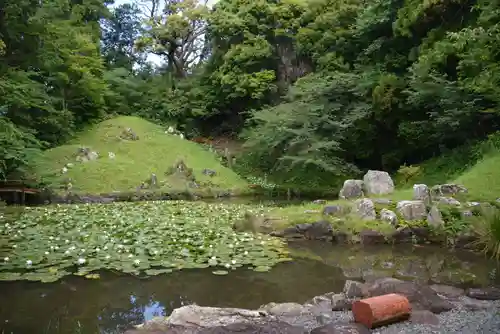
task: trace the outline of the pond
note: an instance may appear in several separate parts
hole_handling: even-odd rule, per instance
[[[329,292],[341,292],[347,276],[354,278],[373,274],[390,275],[463,286],[478,286],[499,283],[495,273],[498,269],[494,263],[472,253],[448,251],[434,247],[424,247],[416,248],[411,246],[366,248],[333,246],[327,243],[301,242],[290,244],[293,261],[279,264],[268,272],[257,272],[240,268],[224,276],[213,275],[209,269],[194,269],[175,271],[168,275],[162,275],[141,279],[133,276],[105,271],[100,273],[99,280],[88,280],[81,277],[67,276],[53,283],[23,282],[4,282],[0,284],[0,332],[4,334],[44,333],[51,334],[82,333],[121,333],[132,324],[139,324],[158,315],[168,315],[173,309],[189,303],[212,306],[254,308],[269,302],[304,302],[314,296]]]

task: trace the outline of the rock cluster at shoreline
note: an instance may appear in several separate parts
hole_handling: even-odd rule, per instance
[[[464,219],[478,214],[486,207],[492,205],[488,203],[467,202],[461,203],[454,196],[467,193],[467,188],[457,184],[447,184],[437,185],[431,188],[424,184],[415,184],[413,188],[413,195],[411,199],[396,201],[384,198],[369,198],[364,196],[371,196],[390,195],[394,190],[394,184],[389,174],[382,171],[375,171],[369,170],[362,180],[346,180],[339,194],[340,198],[347,201],[336,204],[325,205],[321,211],[308,210],[303,213],[317,214],[321,213],[322,219],[312,223],[303,223],[283,229],[274,230],[270,235],[291,239],[325,240],[340,243],[380,244],[385,243],[412,243],[416,244],[429,243],[450,243],[459,248],[472,248],[471,243],[477,239],[472,231],[462,231],[453,236],[453,240],[448,240],[451,236],[445,236],[439,233],[432,233],[444,228],[446,221],[443,212],[452,212]],[[378,230],[367,228],[361,231],[354,238],[343,230],[335,230],[332,225],[340,226],[349,225],[350,220],[371,222],[376,221],[382,230],[391,231],[385,234]],[[316,200],[315,204],[322,204],[326,201]]]
[[[331,334],[336,333],[349,334],[377,333],[381,334],[412,333],[500,333],[500,298],[500,288],[464,289],[443,285],[423,285],[418,283],[390,278],[379,278],[369,282],[346,281],[343,293],[329,293],[315,297],[303,304],[293,303],[270,303],[255,310],[209,307],[190,305],[175,309],[169,317],[158,317],[126,332],[126,334],[141,334],[180,333],[189,334],[230,333]],[[388,294],[396,293],[406,296],[413,306],[410,320],[370,330],[362,325],[354,322],[350,311],[353,301],[364,298]]]

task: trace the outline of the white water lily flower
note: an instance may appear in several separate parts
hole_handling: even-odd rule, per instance
[[[67,239],[66,238],[65,243],[69,243],[71,241]]]
[[[85,253],[86,250],[85,249],[81,249],[80,251],[81,253]]]
[[[45,253],[45,255],[49,255],[50,254],[47,250]]]
[[[182,134],[183,133],[179,134],[179,137],[182,139],[184,139],[184,135]]]
[[[155,249],[153,252],[154,255],[157,255],[158,253],[157,249],[156,251]]]
[[[95,251],[98,252],[100,251],[100,248],[95,248]]]
[[[232,266],[228,263],[226,263],[225,266],[226,268],[230,268]]]
[[[173,133],[174,132],[174,128],[171,126],[169,126],[167,130],[169,134],[170,133]]]
[[[134,260],[134,264],[137,265],[141,264],[140,263],[140,261],[141,260],[138,259]]]
[[[105,259],[110,259],[112,257],[110,255],[106,255]]]
[[[68,251],[67,249],[64,253],[65,255],[69,255],[70,253],[69,249]]]
[[[104,246],[103,249],[106,250],[109,248],[106,246]]]
[[[27,266],[31,266],[32,265],[32,261],[31,260],[27,260],[26,263]]]
[[[236,264],[236,260],[233,259],[231,262],[233,265]]]
[[[60,248],[57,246],[55,246],[54,249],[57,250]]]
[[[130,254],[129,253],[128,258],[132,258],[133,256],[134,255]]]
[[[12,248],[17,248],[17,245],[12,245]]]
[[[248,255],[248,251],[246,251],[245,250],[244,255]]]
[[[55,238],[51,236],[50,235],[49,239],[52,240]]]
[[[117,247],[120,249],[124,247],[122,244],[119,244]]]
[[[10,260],[9,257],[4,257],[4,261],[7,262]]]
[[[233,248],[235,246],[233,244],[229,244],[229,248]]]
[[[75,250],[77,248],[74,246],[72,246],[68,249],[71,251]]]
[[[79,258],[78,260],[78,264],[82,265],[82,264],[86,263],[86,260],[83,258]]]

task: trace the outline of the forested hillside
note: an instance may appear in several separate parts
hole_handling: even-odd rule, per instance
[[[239,136],[245,140],[245,155],[238,160],[241,171],[268,176],[275,182],[298,185],[325,186],[369,168],[395,171],[403,164],[415,164],[443,154],[456,147],[483,139],[500,128],[500,1],[444,0],[287,0],[283,1],[247,0],[221,0],[210,8],[194,0],[139,0],[117,6],[105,0],[1,0],[0,5],[0,178],[29,177],[32,160],[44,150],[65,143],[86,126],[117,115],[135,115],[163,124],[174,124],[189,137],[219,135]],[[162,65],[148,62],[148,54],[156,54]]]

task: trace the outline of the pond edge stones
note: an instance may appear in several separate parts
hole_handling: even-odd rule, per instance
[[[379,333],[412,333],[416,325],[421,332],[432,332],[442,326],[452,326],[446,328],[447,332],[459,333],[462,322],[453,321],[454,317],[466,315],[470,321],[475,321],[475,312],[487,312],[493,316],[500,308],[500,289],[491,287],[465,290],[451,286],[439,285],[430,286],[412,281],[405,281],[389,277],[382,277],[369,282],[346,281],[342,293],[331,292],[317,296],[302,304],[292,302],[280,303],[269,303],[254,310],[235,308],[225,308],[201,306],[195,304],[183,306],[174,310],[169,317],[157,317],[125,332],[127,334],[185,333],[189,334],[242,333],[286,333],[291,334],[318,333],[371,333],[369,329],[360,323],[356,323],[352,315],[353,304],[371,297],[386,296],[392,294],[400,295],[411,304],[411,315],[409,321],[402,319],[397,323],[381,328]],[[469,296],[479,296],[480,300]],[[383,297],[379,300],[390,300]]]

